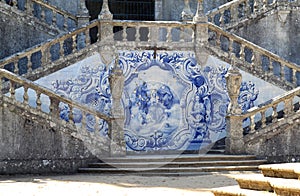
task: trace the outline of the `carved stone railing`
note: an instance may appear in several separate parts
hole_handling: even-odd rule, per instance
[[[97,21],[78,29],[66,34],[58,36],[57,38],[40,44],[19,53],[17,53],[9,57],[5,58],[0,61],[0,68],[8,70],[18,75],[22,75],[27,78],[36,79],[38,70],[46,71],[53,67],[57,61],[61,60],[65,60],[69,55],[86,48],[91,45],[90,41],[90,37],[89,33],[92,28],[100,28],[100,23]],[[39,77],[43,76],[42,72]],[[68,64],[66,62],[66,67]],[[49,74],[48,72],[44,74]]]
[[[300,84],[299,78],[300,74],[300,67],[295,64],[283,59],[277,55],[250,42],[238,36],[223,30],[219,27],[210,23],[208,24],[209,34],[209,47],[206,48],[214,55],[229,63],[233,60],[236,62],[236,66],[252,74],[257,77],[274,84],[286,90],[290,90],[296,87]]]
[[[245,122],[248,121],[244,127],[247,134],[252,134],[258,132],[262,129],[266,128],[268,124],[268,127],[272,123],[276,123],[284,119],[292,121],[291,116],[298,112],[300,106],[295,103],[299,103],[300,87],[298,87],[280,96],[278,96],[265,103],[259,105],[259,106],[252,108],[240,116],[240,120]]]
[[[181,50],[193,49],[194,45],[195,33],[195,25],[192,23],[170,22],[154,21],[149,22],[127,21],[120,21],[114,20],[111,24],[114,29],[119,29],[120,31],[114,33],[114,41],[116,46],[120,49],[131,49],[133,48],[148,49]]]
[[[26,11],[28,14],[33,16],[39,20],[49,25],[64,31],[68,31],[75,28],[78,24],[77,17],[59,8],[41,0],[27,0],[22,4],[18,2],[20,1],[14,0],[13,0],[11,4],[9,4],[13,7],[22,11]],[[4,0],[0,0],[0,1],[5,2],[7,2]]]
[[[101,157],[104,148],[113,155],[123,155],[125,151],[119,151],[115,152],[115,149],[111,149],[109,145],[118,145],[119,143],[112,138],[114,133],[112,132],[121,132],[119,130],[124,128],[117,122],[112,110],[112,116],[109,116],[96,111],[88,107],[64,97],[61,96],[47,89],[19,76],[17,76],[6,70],[0,69],[1,90],[2,92],[0,96],[1,101],[1,105],[9,110],[14,111],[16,107],[20,108],[25,111],[17,114],[20,115],[30,113],[28,116],[32,117],[33,119],[40,118],[44,119],[46,123],[49,123],[51,127],[58,127],[67,133],[83,141],[84,145],[96,156]],[[103,120],[107,122],[108,126],[108,138],[99,135],[100,124],[103,124]],[[61,117],[60,104],[67,106],[69,110],[67,118],[62,119]],[[90,124],[88,129],[87,123],[90,117],[94,119],[93,128]],[[115,88],[110,90],[114,92]],[[123,91],[117,90],[118,93]],[[48,98],[48,102],[44,100]],[[115,104],[118,100],[114,100]],[[117,75],[116,78],[121,77]]]
[[[267,0],[234,0],[232,1],[227,3],[215,9],[214,9],[207,13],[207,14],[209,21],[223,28],[230,27],[236,25],[242,21],[246,19],[256,17],[256,16],[267,12],[275,8],[276,4],[276,0],[274,0],[271,2]]]
[[[294,89],[280,96],[278,96],[264,103],[252,108],[245,112],[242,111],[237,101],[237,96],[240,92],[240,87],[242,76],[239,72],[239,70],[234,66],[228,71],[226,77],[228,94],[231,100],[226,118],[226,127],[227,131],[226,146],[226,152],[230,154],[243,154],[247,152],[246,144],[257,141],[264,138],[270,138],[278,134],[288,128],[290,128],[293,123],[298,123],[300,118],[300,110],[299,103],[300,87]],[[233,65],[235,65],[234,61]]]
[[[234,0],[214,9],[207,13],[209,21],[216,25],[226,29],[232,28],[236,26],[240,26],[243,22],[250,19],[254,19],[261,16],[267,16],[266,12],[267,13],[273,10],[283,11],[285,12],[293,10],[299,10],[300,4],[299,0],[259,0]]]

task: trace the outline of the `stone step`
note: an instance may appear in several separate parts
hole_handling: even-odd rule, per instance
[[[198,155],[190,154],[185,154],[181,155],[135,155],[123,157],[105,157],[101,159],[102,162],[117,163],[132,162],[136,163],[137,162],[145,162],[149,163],[154,162],[188,162],[207,161],[216,161],[221,160],[226,161],[226,160],[230,161],[241,160],[253,160],[258,159],[254,156],[250,155],[234,155],[214,154],[196,154]]]
[[[273,191],[273,187],[271,186],[270,182],[272,178],[268,177],[266,177],[262,174],[249,174],[245,175],[239,175],[234,177],[235,179],[238,183],[240,187],[240,188],[245,189],[255,190],[262,191],[269,191],[269,192]]]
[[[277,195],[275,193],[271,193],[266,191],[257,191],[253,190],[243,189],[238,186],[230,186],[226,187],[223,187],[215,189],[212,190],[215,196],[273,196]]]
[[[263,165],[259,166],[259,168],[262,172],[264,176],[269,177],[285,178],[290,179],[298,179],[300,175],[300,163],[284,163],[282,164],[273,164]]]
[[[259,168],[258,167],[253,165],[251,166],[222,166],[202,167],[190,167],[170,168],[165,167],[161,168],[79,168],[78,172],[85,173],[100,173],[119,174],[136,174],[157,173],[155,174],[159,175],[162,173],[193,173],[212,172],[216,172],[237,171],[255,171]]]
[[[128,168],[148,168],[167,167],[175,168],[184,167],[198,167],[219,166],[243,166],[255,165],[257,166],[265,163],[267,161],[263,160],[248,160],[228,161],[224,161],[220,160],[222,161],[205,161],[185,162],[134,162],[105,162],[95,163],[89,164],[89,167],[96,168],[109,168],[114,167],[121,168],[119,167]]]
[[[270,182],[271,186],[273,187],[274,191],[277,195],[292,196],[299,196],[300,194],[300,181],[295,179],[283,179],[277,178],[279,179],[272,179]]]

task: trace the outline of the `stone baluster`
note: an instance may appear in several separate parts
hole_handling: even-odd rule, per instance
[[[280,76],[282,81],[283,81],[287,80],[285,78],[285,65],[284,64],[280,64]]]
[[[41,50],[42,55],[41,60],[41,67],[45,65],[50,61],[53,61],[51,60],[50,45],[49,46],[48,44],[44,46]]]
[[[240,56],[240,60],[243,62],[245,62],[245,44],[244,46],[241,42],[240,46],[240,50],[239,54]]]
[[[245,17],[246,17],[250,15],[251,13],[251,6],[249,0],[245,0],[244,3],[245,9],[244,13],[245,11],[244,16]]]
[[[184,0],[184,8],[181,14],[181,17],[182,21],[191,21],[193,18],[193,14],[190,7],[190,0]]]
[[[277,105],[278,104],[272,106],[273,113],[272,111],[272,122],[277,122],[278,121],[277,116],[278,118]]]
[[[90,34],[90,30],[88,27],[84,32],[85,38],[84,42],[85,40],[85,46],[91,45],[90,44],[90,36],[89,32]]]
[[[41,92],[37,91],[36,92],[36,108],[37,110],[41,110],[42,103],[41,98]]]
[[[268,0],[263,0],[262,10],[263,9],[265,11],[268,9],[269,5]]]
[[[74,119],[73,110],[73,106],[69,104],[68,107],[69,105],[69,114],[68,115],[69,119],[69,123],[74,123]]]
[[[98,133],[100,130],[100,126],[99,123],[100,125],[100,121],[101,119],[99,117],[95,116],[95,124],[94,129],[95,133]]]
[[[271,57],[270,60],[268,73],[268,77],[272,77],[274,74],[274,68]]]
[[[136,26],[136,31],[135,40],[136,42],[140,42],[140,36],[141,38],[140,30],[140,26],[138,26],[140,25]]]
[[[59,105],[60,101],[57,99],[53,97],[49,97],[50,99],[50,111],[53,115],[54,116],[58,118],[60,118],[60,114]]]
[[[255,115],[251,115],[250,118],[250,129],[249,133],[254,133],[255,131]]]
[[[76,34],[72,36],[72,52],[74,53],[77,49],[77,35]]]
[[[69,19],[67,15],[64,15],[64,21],[63,25],[64,31],[68,31],[68,19]]]
[[[81,110],[82,115],[81,124],[81,128],[83,132],[87,130],[87,118],[86,120],[87,116],[87,115],[85,111]]]
[[[220,11],[219,25],[220,27],[224,27],[225,23],[224,18],[225,18],[224,13],[225,15],[225,11]]]
[[[242,125],[243,120],[241,116],[242,111],[238,103],[238,96],[239,96],[242,77],[241,73],[234,67],[235,63],[236,62],[232,61],[232,67],[228,72],[226,76],[227,88],[230,99],[230,103],[228,107],[228,110],[226,118],[226,125],[227,135],[225,143],[226,145],[226,153],[231,154],[243,154],[245,150],[243,136],[243,123]]]
[[[261,114],[261,121],[262,125],[261,123],[261,128],[265,128],[266,126],[266,110],[264,110],[260,112]]]
[[[31,15],[32,15],[33,11],[33,5],[32,0],[26,0],[25,9],[26,7],[26,12]]]
[[[80,0],[79,4],[77,5],[79,5],[78,14],[76,15],[77,21],[77,25],[78,27],[82,27],[83,26],[89,22],[89,18],[90,18],[88,9],[87,8],[85,2],[85,0]]]
[[[26,85],[23,86],[24,90],[23,98],[23,102],[27,107],[29,104],[29,98],[28,91],[29,87]]]
[[[167,27],[166,41],[167,43],[171,43],[172,41],[172,27]]]
[[[180,27],[180,42],[185,42],[185,32],[186,34],[185,29],[184,27]]]
[[[57,13],[53,11],[52,14],[52,25],[56,27],[57,27]]]
[[[216,46],[219,48],[221,48],[221,33],[220,32],[216,32]]]
[[[287,117],[289,116],[289,114],[293,113],[294,109],[293,111],[294,108],[293,103],[293,97],[290,97],[284,100],[284,116]]]
[[[30,53],[27,57],[28,60],[27,65],[27,73],[31,73],[32,69],[32,64],[33,66],[32,60],[33,62],[32,57],[32,55],[34,54]]]
[[[46,12],[42,5],[40,5],[41,9],[40,12],[42,13],[40,14],[41,18],[42,21],[46,21],[46,13],[44,12]]]
[[[118,58],[117,58],[115,63],[115,67],[113,68],[111,76],[109,77],[109,81],[111,90],[112,102],[112,108],[111,112],[112,118],[110,134],[111,144],[110,143],[111,156],[125,156],[126,154],[126,146],[124,136],[124,110],[121,104],[121,99],[123,91],[125,78],[124,78],[122,69],[119,67]]]
[[[122,38],[123,42],[126,42],[127,40],[127,26],[125,25],[124,24],[122,34]]]
[[[9,87],[10,97],[14,99],[15,99],[15,82],[11,80],[9,80],[10,89]]]
[[[233,4],[230,8],[231,20],[231,22],[238,22],[238,7],[234,5]]]
[[[14,68],[13,73],[17,74],[18,76],[19,74],[19,59],[16,59],[14,62]]]
[[[297,70],[293,69],[292,70],[292,83],[295,85],[293,86],[297,86]]]
[[[228,39],[229,39],[228,53],[228,54],[232,56],[232,55],[236,55],[234,53],[234,44],[233,46],[234,42],[231,38],[230,40],[230,36]]]
[[[64,56],[64,40],[61,40],[59,43],[60,48],[59,51],[60,57],[59,58],[65,57]]]

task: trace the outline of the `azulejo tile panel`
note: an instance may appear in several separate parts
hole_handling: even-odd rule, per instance
[[[225,119],[229,98],[227,94],[225,76],[229,67],[225,66],[206,65],[204,66],[197,64],[194,52],[160,52],[154,55],[153,51],[119,51],[119,64],[123,71],[125,78],[125,85],[122,99],[122,103],[125,110],[125,120],[124,124],[125,136],[128,151],[153,151],[176,150],[198,150],[226,136],[225,125]],[[53,80],[52,83],[52,88],[58,93],[85,104],[99,111],[109,114],[112,102],[110,92],[108,77],[111,72],[113,65],[105,65],[101,62],[96,63],[80,65],[79,74],[75,77]],[[244,110],[252,106],[259,93],[253,83],[243,83],[241,89],[241,93],[239,101]],[[61,117],[66,120],[69,120],[66,114],[70,112],[67,106],[61,105]],[[100,134],[107,137],[107,124],[102,121],[101,126]],[[92,131],[94,120],[91,116],[87,123],[91,127],[90,131]],[[81,117],[73,110],[79,121]]]

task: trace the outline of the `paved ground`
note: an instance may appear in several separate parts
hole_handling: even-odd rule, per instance
[[[185,177],[149,177],[117,175],[112,176],[102,175],[94,175],[82,174],[63,176],[26,176],[10,177],[4,176],[0,177],[0,195],[20,195],[25,196],[30,195],[47,195],[51,196],[66,195],[77,195],[86,196],[90,195],[113,196],[156,196],[160,195],[169,196],[183,196],[198,195],[209,196],[214,195],[208,191],[212,188],[235,185],[237,184],[233,178],[233,176],[239,174],[235,172],[230,174],[221,174],[205,175]]]

